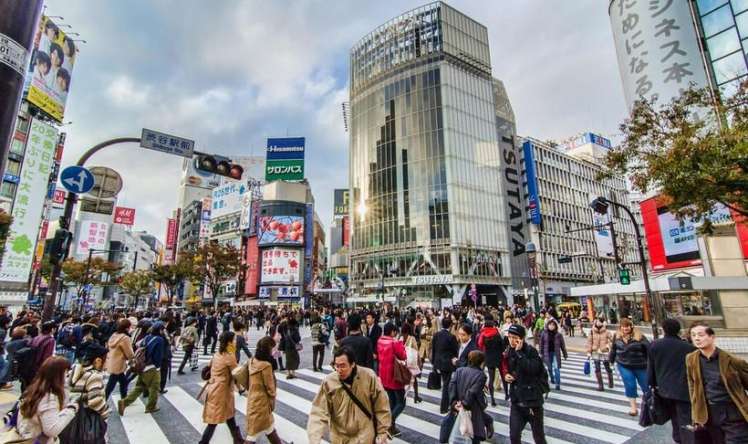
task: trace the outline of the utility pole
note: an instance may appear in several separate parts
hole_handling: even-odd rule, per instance
[[[29,66],[33,41],[44,0],[0,0],[0,175],[4,174],[7,154],[14,129],[20,103],[22,98],[24,78]]]

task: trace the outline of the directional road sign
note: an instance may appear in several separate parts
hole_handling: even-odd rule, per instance
[[[60,175],[61,181],[65,189],[72,193],[81,194],[89,192],[93,188],[95,181],[93,174],[85,168],[80,166],[71,166],[64,169]]]
[[[144,128],[142,130],[140,146],[145,148],[188,158],[192,158],[194,149],[194,141],[176,136]]]

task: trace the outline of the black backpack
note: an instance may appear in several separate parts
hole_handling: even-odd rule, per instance
[[[32,380],[37,368],[35,364],[38,349],[31,346],[29,341],[26,345],[14,353],[12,362],[11,373],[13,379],[22,379],[28,381]]]

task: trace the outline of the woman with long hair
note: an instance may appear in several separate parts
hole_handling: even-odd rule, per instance
[[[234,384],[231,371],[238,366],[235,356],[235,334],[230,331],[223,331],[219,338],[219,349],[213,356],[210,363],[210,378],[205,388],[206,396],[203,412],[203,422],[207,424],[199,443],[204,444],[209,443],[218,424],[225,422],[229,428],[235,444],[240,444],[244,442],[240,430],[235,421],[234,392]]]
[[[624,384],[625,394],[630,404],[629,416],[638,416],[637,405],[637,383],[644,394],[648,385],[647,376],[647,368],[649,341],[633,324],[629,318],[621,318],[618,331],[613,338],[608,360],[612,363],[616,363],[620,375]]]
[[[414,390],[414,402],[418,403],[422,402],[422,398],[419,397],[417,376],[420,375],[421,371],[418,361],[418,345],[415,337],[412,333],[413,328],[410,323],[404,323],[401,330],[401,339],[406,349],[406,353],[408,358],[406,363],[413,376],[411,380],[411,384]],[[411,364],[411,356],[413,361]]]
[[[249,379],[246,415],[246,443],[254,444],[263,433],[271,444],[282,444],[274,425],[273,411],[275,407],[276,389],[276,383],[272,365],[275,360],[273,356],[273,350],[276,342],[269,336],[265,336],[258,341],[254,357],[249,360]]]
[[[129,335],[131,324],[129,320],[125,318],[118,321],[116,332],[108,340],[107,345],[109,352],[106,359],[105,365],[105,369],[109,374],[109,376],[105,390],[105,398],[108,400],[116,385],[119,384],[120,398],[126,397],[128,389],[128,380],[126,374],[128,360],[134,357],[132,341]]]
[[[422,371],[423,366],[427,359],[431,360],[430,352],[431,353],[433,335],[437,330],[434,326],[431,314],[427,313],[425,316],[425,322],[422,323],[420,327],[420,344],[418,352],[419,356],[419,367]]]
[[[593,360],[595,368],[595,374],[598,386],[597,391],[604,391],[604,384],[602,375],[601,362],[607,374],[608,383],[611,390],[614,386],[614,380],[612,370],[608,358],[611,345],[611,336],[607,329],[604,316],[600,315],[595,319],[590,330],[587,341],[587,358]]]
[[[23,438],[46,439],[48,444],[57,442],[57,437],[76,415],[78,408],[77,401],[67,402],[65,392],[65,375],[70,366],[69,361],[63,357],[54,356],[47,359],[39,369],[35,378],[22,394],[19,411],[17,430]]]
[[[297,320],[292,316],[290,316],[285,329],[281,343],[284,345],[283,350],[285,352],[286,360],[286,367],[287,374],[286,379],[292,379],[296,377],[295,372],[299,367],[300,363],[300,356],[299,352],[301,347],[301,339]]]

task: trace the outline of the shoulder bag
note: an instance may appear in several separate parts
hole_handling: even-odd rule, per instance
[[[354,395],[349,387],[345,383],[341,381],[341,385],[344,390],[347,394],[351,400],[368,419],[372,421],[374,429],[375,439],[376,443],[377,427],[377,419],[375,415],[368,411],[361,401]]]

